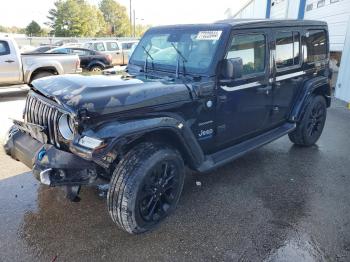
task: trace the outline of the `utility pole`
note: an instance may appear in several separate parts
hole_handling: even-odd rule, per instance
[[[133,24],[134,22],[133,27],[133,35],[135,38],[136,34],[136,21],[135,8],[133,11],[133,21],[134,19]]]
[[[130,10],[129,9],[130,15],[130,34],[132,37],[132,0],[130,0],[130,4],[129,8]]]

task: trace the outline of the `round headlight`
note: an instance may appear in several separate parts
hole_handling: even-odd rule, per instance
[[[64,114],[60,116],[58,124],[58,128],[60,133],[64,139],[68,140],[72,140],[74,135],[73,134],[73,125],[72,120],[68,114]]]

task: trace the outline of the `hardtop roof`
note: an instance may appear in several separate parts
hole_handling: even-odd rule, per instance
[[[327,27],[327,23],[322,21],[312,20],[283,19],[228,19],[224,20],[220,20],[213,23],[193,24],[182,24],[168,25],[158,26],[150,28],[150,31],[162,29],[169,29],[199,27],[220,28],[228,27],[237,28],[262,28],[271,27],[269,28],[278,27],[297,27],[318,26]]]
[[[224,20],[220,20],[215,22],[215,24],[228,24],[235,27],[255,27],[253,28],[260,27],[281,27],[302,26],[327,26],[327,23],[323,21],[311,20],[288,19],[287,19],[228,19]]]

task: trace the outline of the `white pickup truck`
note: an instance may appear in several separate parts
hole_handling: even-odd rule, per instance
[[[34,80],[45,76],[66,74],[79,73],[81,72],[79,56],[75,55],[42,53],[43,54],[21,54],[17,45],[14,39],[7,37],[0,37],[0,86],[13,85],[25,83],[29,84]]]

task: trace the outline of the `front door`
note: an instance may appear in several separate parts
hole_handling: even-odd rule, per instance
[[[8,42],[4,40],[0,40],[0,85],[8,84],[12,84],[19,83],[21,79],[21,74],[22,72],[20,66],[19,61],[16,55],[15,50],[10,50],[10,47]]]
[[[266,30],[263,31],[257,30],[253,32],[250,29],[249,33],[244,31],[234,34],[228,51],[225,58],[241,58],[243,62],[243,69],[242,76],[238,79],[234,79],[227,84],[219,84],[218,91],[217,124],[217,138],[219,147],[223,147],[224,145],[237,143],[260,133],[269,127],[269,118],[271,109],[272,101],[271,87],[269,81],[270,75],[268,43],[269,37]]]

